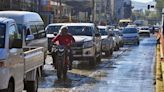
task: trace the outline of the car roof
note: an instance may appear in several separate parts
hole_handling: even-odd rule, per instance
[[[47,25],[50,26],[56,26],[60,25],[69,26],[94,26],[94,23],[55,23]]]
[[[0,17],[5,17],[14,19],[18,24],[21,24],[25,22],[32,21],[41,21],[42,22],[43,21],[40,16],[40,15],[34,12],[22,11],[0,11]]]

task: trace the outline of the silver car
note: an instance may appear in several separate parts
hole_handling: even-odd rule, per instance
[[[98,26],[98,28],[101,34],[102,46],[101,45],[102,52],[105,52],[105,56],[113,55],[112,54],[114,49],[113,46],[114,42],[112,37],[110,36],[109,35],[109,31],[107,30],[109,30],[108,26]]]
[[[125,28],[123,31],[123,37],[124,43],[129,43],[127,44],[131,43],[139,45],[140,41],[139,43],[139,37],[138,30],[135,28],[127,27],[129,28]]]

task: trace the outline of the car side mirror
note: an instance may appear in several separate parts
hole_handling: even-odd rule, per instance
[[[22,42],[23,44],[22,39],[14,39],[12,44],[11,48],[22,48]]]
[[[33,40],[34,39],[34,35],[27,35],[26,40],[27,41]]]
[[[102,35],[100,33],[96,33],[95,35],[96,37],[100,37]]]

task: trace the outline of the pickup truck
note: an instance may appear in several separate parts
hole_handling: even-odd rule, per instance
[[[41,66],[43,66],[44,60],[44,48],[42,47],[33,47],[23,46],[23,40],[18,31],[16,23],[13,19],[5,18],[0,18],[0,92],[22,92],[24,88],[28,92],[37,92],[38,86],[38,78],[40,75],[41,70]],[[27,36],[27,38],[31,39],[30,36]]]

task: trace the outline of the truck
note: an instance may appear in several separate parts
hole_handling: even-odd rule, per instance
[[[23,46],[23,41],[32,39],[34,38],[29,35],[21,37],[21,35],[18,31],[17,25],[15,21],[15,20],[8,18],[0,18],[0,92],[22,92],[24,89],[28,91],[26,92],[37,92],[38,86],[38,79],[41,75],[41,67],[43,66],[44,62],[44,48],[42,47]]]

